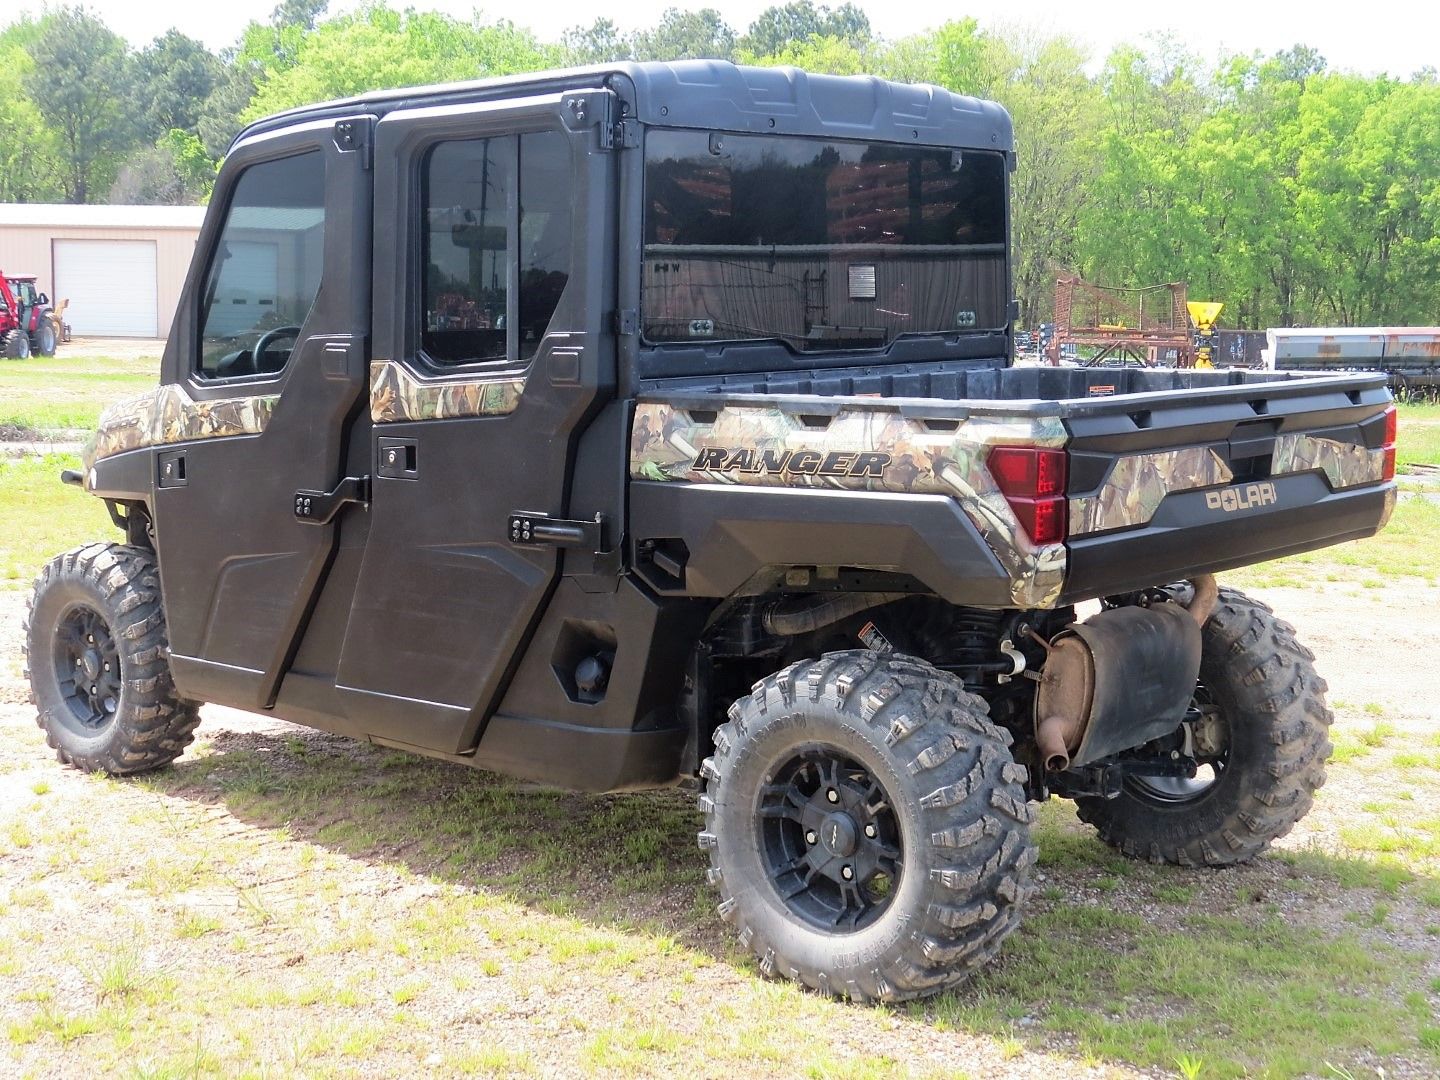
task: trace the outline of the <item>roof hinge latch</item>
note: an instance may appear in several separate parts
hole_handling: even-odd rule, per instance
[[[361,167],[367,170],[371,168],[373,161],[372,121],[368,118],[338,120],[334,126],[333,133],[335,145],[342,153],[359,152]]]
[[[639,123],[634,118],[624,117],[600,128],[600,148],[606,151],[637,148],[640,143]]]

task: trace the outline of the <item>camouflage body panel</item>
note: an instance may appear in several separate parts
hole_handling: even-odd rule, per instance
[[[513,412],[518,405],[524,389],[524,380],[489,376],[455,380],[420,381],[401,364],[386,360],[374,360],[370,367],[370,392],[371,416],[374,423],[504,415]]]
[[[183,385],[161,385],[152,390],[117,401],[102,412],[97,431],[82,451],[86,472],[98,460],[133,449],[208,438],[258,434],[265,430],[279,395],[248,396],[197,401],[191,398]]]
[[[958,422],[913,419],[882,403],[843,405],[833,417],[815,417],[767,403],[725,405],[717,411],[692,412],[665,402],[643,401],[637,405],[631,431],[630,472],[632,479],[773,487],[808,487],[956,496],[962,508],[1010,576],[1012,596],[1018,607],[1053,607],[1062,589],[1067,554],[1063,544],[1036,545],[1030,539],[984,465],[990,447],[1001,444],[1063,447],[1067,437],[1059,418],[974,416]]]
[[[1148,524],[1166,495],[1231,483],[1234,473],[1211,448],[1195,447],[1183,449],[1123,455],[1116,460],[1100,489],[1094,494],[1070,499],[1069,535],[1077,536]],[[1384,450],[1302,433],[1291,433],[1276,437],[1270,473],[1271,478],[1319,470],[1324,473],[1333,491],[1382,481]]]
[[[1323,472],[1333,490],[1380,482],[1383,478],[1385,452],[1383,448],[1370,449],[1365,446],[1302,433],[1277,435],[1272,461],[1272,475],[1291,474],[1317,470]]]
[[[1117,458],[1100,489],[1093,495],[1075,497],[1070,500],[1068,533],[1075,536],[1148,523],[1166,496],[1172,493],[1229,483],[1233,478],[1232,471],[1214,450],[1203,446],[1182,449],[1126,455]]]

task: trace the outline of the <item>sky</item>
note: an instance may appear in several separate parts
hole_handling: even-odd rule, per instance
[[[987,28],[1016,24],[1070,34],[1089,46],[1096,65],[1116,43],[1142,41],[1146,34],[1171,33],[1209,60],[1223,51],[1269,53],[1300,43],[1315,47],[1334,68],[1407,77],[1426,65],[1440,66],[1440,5],[1431,0],[1374,0],[1361,4],[1320,0],[1304,4],[1266,0],[1209,0],[1205,3],[1158,3],[1153,0],[982,0],[964,5],[858,0],[878,34],[891,39],[918,32],[948,19],[974,15]],[[248,20],[267,20],[276,0],[230,0],[226,3],[180,0],[86,0],[86,7],[139,47],[173,26],[216,50],[234,42]],[[484,20],[507,18],[552,41],[566,28],[591,22],[602,12],[626,30],[653,24],[666,7],[716,7],[738,32],[774,0],[633,0],[609,9],[581,0],[553,0],[524,4],[498,1],[480,6]],[[443,11],[464,18],[476,11],[475,0],[391,0],[391,6]],[[0,15],[1,24],[22,12],[38,13],[40,5],[16,4]],[[332,13],[356,6],[348,0],[332,0]],[[832,7],[844,0],[827,0]]]

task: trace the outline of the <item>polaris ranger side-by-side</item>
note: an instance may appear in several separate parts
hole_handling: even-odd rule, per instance
[[[76,483],[106,502],[125,539],[60,555],[40,573],[27,623],[28,668],[40,722],[63,762],[122,775],[167,764],[191,741],[200,702],[221,703],[484,769],[595,792],[699,782],[703,847],[720,910],[764,968],[832,994],[887,1001],[932,993],[964,979],[1014,930],[1031,884],[1030,801],[1066,795],[1107,842],[1140,859],[1217,867],[1249,859],[1303,816],[1323,779],[1330,717],[1311,655],[1264,605],[1216,584],[1214,572],[1374,534],[1393,509],[1395,416],[1381,375],[1294,378],[1254,372],[1013,368],[1009,185],[1016,158],[1003,108],[929,87],[695,62],[634,64],[369,95],[280,114],[243,130],[223,164],[155,390],[108,409]],[[1097,598],[1100,611],[1077,622],[1074,604]]]

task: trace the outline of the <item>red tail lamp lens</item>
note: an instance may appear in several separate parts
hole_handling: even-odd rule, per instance
[[[1063,497],[1032,500],[1006,497],[1018,520],[1032,540],[1038,544],[1058,543],[1065,539],[1067,528],[1068,503]]]
[[[1064,450],[1032,447],[997,446],[992,449],[988,458],[989,470],[1004,494],[1032,498],[1045,498],[1064,494],[1067,474],[1067,456]]]
[[[1068,505],[1065,495],[1067,479],[1067,456],[1065,450],[1031,447],[996,446],[990,452],[987,459],[988,468],[1019,522],[1033,541],[1039,545],[1063,541],[1067,533]]]
[[[1396,446],[1398,431],[1398,410],[1392,405],[1385,412],[1384,429],[1382,479],[1387,481],[1394,479],[1396,471]]]

